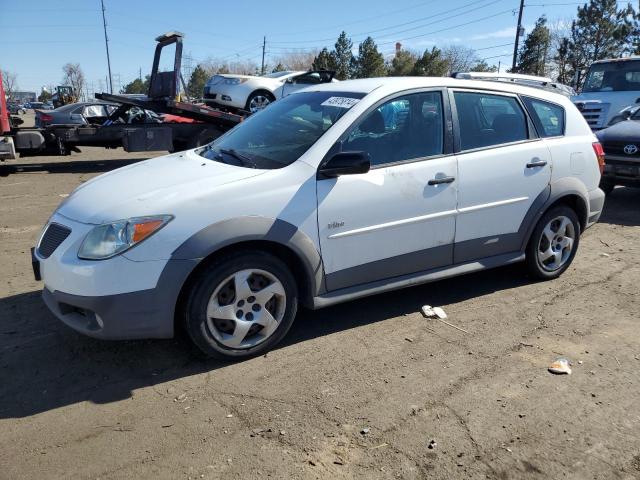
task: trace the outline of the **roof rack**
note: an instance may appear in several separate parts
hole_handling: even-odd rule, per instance
[[[570,97],[576,94],[575,90],[571,87],[554,81],[547,77],[534,76],[530,75],[506,73],[488,72],[456,72],[451,75],[454,78],[463,79],[502,82],[509,83],[513,83],[554,92]]]

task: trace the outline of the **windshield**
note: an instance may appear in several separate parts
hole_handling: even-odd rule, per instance
[[[614,62],[593,64],[588,72],[582,92],[632,91],[640,91],[640,61],[636,60],[634,61],[618,61]]]
[[[294,73],[290,71],[282,71],[278,72],[274,72],[269,74],[264,75],[265,77],[270,78],[276,78],[291,74],[292,73]]]
[[[197,152],[207,159],[251,168],[268,169],[282,168],[294,162],[310,148],[335,122],[365,95],[361,93],[345,92],[303,92],[288,96],[271,104],[263,110],[251,116],[229,132]]]

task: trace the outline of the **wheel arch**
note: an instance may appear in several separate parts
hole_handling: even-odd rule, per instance
[[[176,314],[189,286],[198,273],[226,255],[245,250],[255,250],[268,252],[284,261],[291,270],[298,286],[302,305],[309,307],[313,306],[313,297],[324,292],[324,272],[320,255],[312,240],[295,226],[283,220],[257,217],[241,217],[216,223],[201,230],[187,240],[173,252],[171,262],[196,261],[181,285],[176,304]]]
[[[249,104],[251,97],[255,95],[255,94],[262,93],[271,98],[271,102],[275,101],[276,100],[275,93],[270,90],[264,86],[259,86],[251,91],[247,97],[247,99],[245,105],[245,109],[249,109]]]
[[[577,179],[573,177],[565,177],[549,184],[545,190],[538,195],[525,217],[522,223],[519,231],[523,234],[522,239],[521,250],[524,251],[539,220],[549,209],[557,205],[564,204],[573,209],[576,213],[580,222],[581,232],[586,229],[589,213],[588,193],[585,186]]]

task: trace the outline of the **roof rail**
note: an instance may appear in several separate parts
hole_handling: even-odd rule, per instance
[[[571,87],[554,81],[547,77],[534,76],[530,75],[492,72],[454,72],[451,76],[458,79],[478,80],[500,82],[513,83],[558,93],[567,96],[572,96],[576,94],[575,90]]]

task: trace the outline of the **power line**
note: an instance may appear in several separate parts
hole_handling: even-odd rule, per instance
[[[377,19],[381,18],[385,18],[389,16],[422,6],[427,5],[425,4],[433,3],[438,0],[430,0],[425,2],[424,2],[400,9],[391,11],[374,16],[364,18],[350,22],[342,23],[337,25],[329,26],[313,29],[308,29],[304,31],[293,32],[289,32],[285,34],[274,34],[274,36],[289,36],[301,34],[306,34],[312,31],[324,31],[332,30],[336,28],[342,28],[346,26],[366,22]]]
[[[492,14],[478,19],[466,22],[438,30],[436,30],[422,34],[404,38],[399,40],[400,42],[422,37],[435,34],[465,26],[483,21],[503,15],[507,13],[512,13],[514,9],[510,9]],[[383,42],[379,43],[379,45],[384,45],[396,43],[396,39],[391,41]]]
[[[430,15],[419,19],[374,30],[354,34],[351,38],[369,36],[374,33],[418,22],[423,20],[450,14],[452,12],[466,8],[471,5],[475,5],[486,2],[488,0],[474,0],[474,1],[458,7]],[[448,21],[449,19],[465,15],[489,6],[504,0],[492,0],[487,3],[475,7],[458,13],[447,18],[433,21],[420,25],[406,29],[392,32],[385,33],[384,36],[389,36],[404,33],[432,25]],[[305,43],[318,43],[335,40],[335,38],[327,38],[311,40],[306,40],[295,42],[296,44]],[[271,43],[282,44],[286,43],[288,44],[294,42],[269,42]]]

